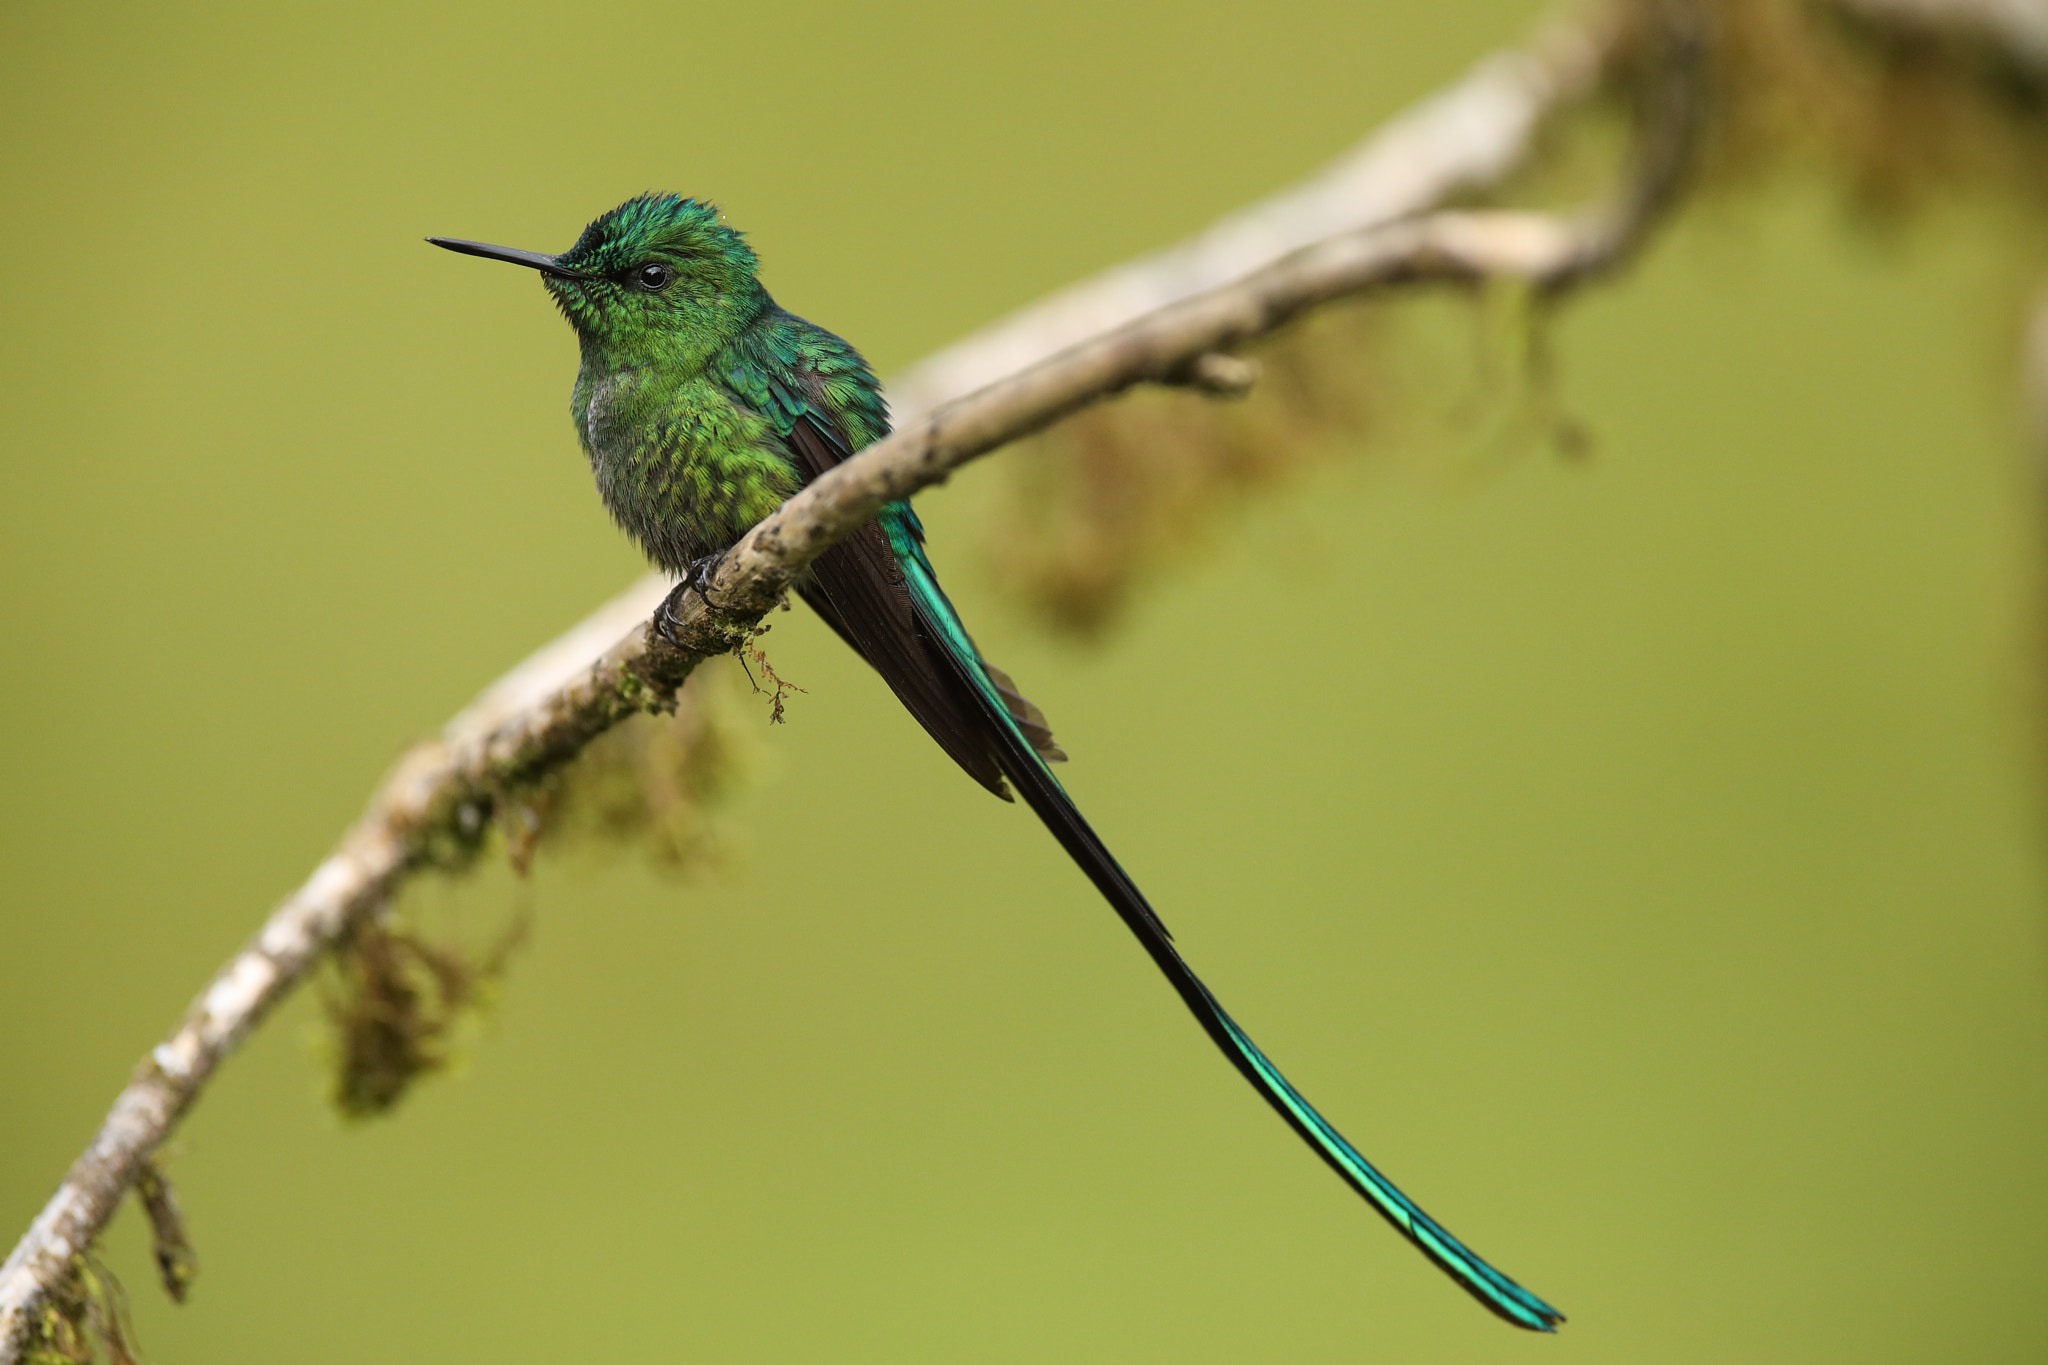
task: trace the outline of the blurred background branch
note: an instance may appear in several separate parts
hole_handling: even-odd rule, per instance
[[[1980,45],[1996,53],[2000,59],[2035,79],[2048,79],[2048,8],[2034,0],[1830,0],[1844,12],[1891,29],[1903,36],[1913,35]]]

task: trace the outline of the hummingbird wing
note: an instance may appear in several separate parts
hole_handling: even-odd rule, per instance
[[[1551,1333],[1564,1315],[1498,1271],[1443,1228],[1361,1155],[1299,1092],[1235,1022],[1185,961],[1146,898],[1088,824],[1052,772],[1047,760],[1057,754],[1042,715],[982,658],[929,564],[921,524],[907,503],[897,503],[819,560],[804,596],[868,660],[960,765],[1001,796],[1005,777],[1104,896],[1226,1059],[1332,1169],[1396,1229],[1486,1308],[1517,1327]],[[818,374],[810,370],[789,412],[788,448],[807,482],[850,455],[854,446],[833,412]],[[778,399],[789,396],[788,385],[776,385]]]
[[[918,721],[962,768],[996,795],[1011,800],[976,706],[964,695],[942,642],[918,616],[900,559],[881,520],[865,526],[821,556],[798,591],[829,625],[879,672]],[[821,418],[807,413],[794,421],[787,443],[806,483],[839,462],[847,452],[846,441]],[[1007,715],[1037,752],[1050,762],[1064,760],[1042,711],[1022,695],[1004,672],[984,663]],[[892,508],[887,515],[915,516],[906,508]]]

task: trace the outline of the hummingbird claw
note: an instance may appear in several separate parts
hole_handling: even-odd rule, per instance
[[[709,607],[718,607],[711,594],[711,584],[727,551],[722,550],[702,557],[692,562],[678,589],[678,594],[686,590],[695,590]]]
[[[679,598],[691,587],[687,581],[680,584],[666,596],[655,614],[653,625],[655,632],[672,647],[680,649],[682,645],[674,628],[680,623],[675,608]]]
[[[680,605],[684,596],[693,591],[709,606],[716,608],[717,604],[711,594],[710,585],[726,552],[722,551],[702,557],[691,563],[681,580],[662,602],[655,615],[654,630],[672,646],[683,648],[676,629],[681,625]]]

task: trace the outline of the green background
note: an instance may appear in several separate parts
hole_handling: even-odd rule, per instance
[[[1249,509],[1096,649],[1048,640],[976,578],[963,508],[986,469],[925,500],[939,562],[978,635],[1058,722],[1073,790],[1232,1009],[1331,1117],[1453,1229],[1572,1315],[1559,1339],[1529,1339],[1489,1319],[1343,1191],[1219,1061],[1107,912],[1024,812],[980,797],[815,620],[795,615],[773,637],[777,669],[805,685],[738,814],[739,865],[708,885],[662,879],[633,859],[545,859],[524,890],[500,872],[453,898],[477,922],[529,901],[537,932],[462,1074],[426,1084],[391,1121],[344,1126],[323,1103],[314,1001],[295,999],[223,1070],[179,1138],[174,1167],[204,1266],[189,1306],[162,1301],[132,1209],[107,1239],[151,1361],[722,1360],[2022,1361],[2048,1353],[2048,1022],[2035,706],[2035,496],[2011,416],[2011,275],[1996,214],[1954,204],[1889,242],[1854,229],[1827,188],[1794,179],[1699,213],[1561,327],[1565,398],[1600,437],[1590,462],[1354,460]],[[893,371],[984,320],[1300,176],[1530,22],[1533,4],[922,7],[31,5],[0,7],[0,159],[8,242],[0,280],[0,1241],[28,1223],[128,1072],[210,974],[326,850],[402,746],[638,570],[595,502],[564,415],[575,350],[533,280],[421,246],[430,232],[560,250],[595,212],[647,187],[716,197],[763,251],[771,288]],[[1209,623],[1263,612],[1265,640]]]

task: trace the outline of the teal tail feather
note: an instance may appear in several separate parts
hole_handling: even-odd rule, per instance
[[[1093,832],[1011,716],[925,557],[916,521],[906,508],[891,508],[882,520],[905,574],[918,617],[932,637],[944,642],[946,654],[978,704],[996,742],[1002,771],[1120,915],[1212,1040],[1247,1080],[1326,1163],[1391,1224],[1481,1304],[1511,1324],[1533,1331],[1553,1332],[1565,1315],[1485,1262],[1428,1215],[1371,1164],[1303,1097],[1233,1020],[1179,954],[1165,928],[1134,883]]]

